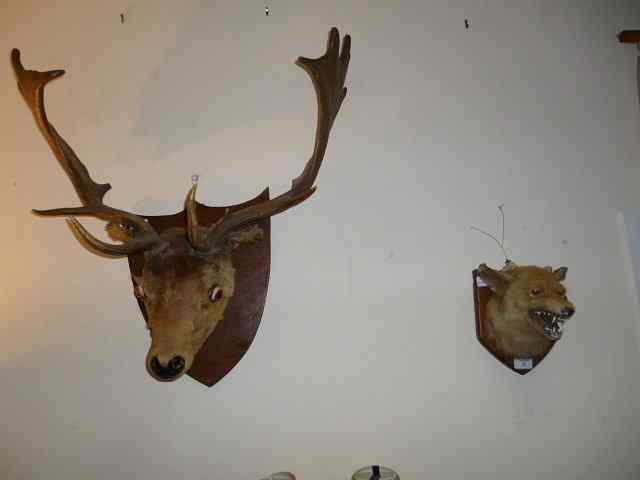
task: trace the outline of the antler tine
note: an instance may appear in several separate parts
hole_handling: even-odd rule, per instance
[[[187,219],[187,233],[189,241],[193,248],[200,251],[206,251],[207,247],[205,239],[206,235],[206,228],[200,226],[197,217],[197,204],[195,199],[197,187],[197,183],[194,184],[189,191],[185,203],[185,207]]]
[[[81,236],[94,248],[110,255],[131,253],[149,248],[160,239],[151,226],[140,216],[104,205],[103,200],[104,196],[111,187],[109,183],[101,184],[94,182],[87,169],[64,139],[59,135],[54,127],[48,120],[45,109],[44,94],[45,86],[51,81],[65,74],[65,70],[54,70],[43,72],[25,69],[22,64],[19,49],[13,49],[11,53],[11,62],[18,81],[18,87],[34,118],[39,129],[72,183],[83,207],[64,208],[48,210],[33,210],[36,214],[46,216],[93,216],[117,224],[124,224],[128,230],[136,229],[140,235],[123,245],[109,245],[93,237],[75,220],[72,223],[75,232]]]
[[[74,218],[68,218],[67,223],[71,230],[75,234],[92,249],[104,254],[112,256],[124,256],[144,250],[148,249],[150,245],[156,244],[157,236],[154,232],[147,232],[141,235],[135,237],[123,244],[109,244],[98,239],[86,230],[83,225]]]
[[[316,59],[301,57],[297,59],[296,64],[305,70],[312,79],[316,92],[318,107],[318,119],[313,153],[300,176],[293,180],[293,189],[299,190],[311,187],[315,181],[322,163],[328,142],[330,131],[344,99],[347,93],[347,89],[344,84],[350,58],[351,36],[345,35],[340,53],[339,31],[335,27],[330,30],[326,54]]]
[[[209,249],[213,249],[221,243],[229,232],[245,225],[280,213],[302,202],[315,192],[314,184],[323,160],[327,145],[331,128],[347,92],[344,82],[346,77],[350,56],[351,39],[349,35],[345,35],[340,52],[340,39],[338,29],[334,27],[329,34],[327,49],[324,55],[316,59],[299,57],[296,64],[304,69],[311,77],[316,93],[318,108],[318,115],[314,149],[312,154],[301,174],[293,180],[290,190],[270,200],[240,210],[227,215],[220,223],[211,227],[207,234],[206,242]]]
[[[107,191],[112,187],[108,184],[98,184],[92,180],[85,165],[80,161],[73,150],[59,135],[53,126],[48,120],[45,109],[44,100],[44,88],[51,81],[64,75],[65,70],[53,70],[45,72],[30,70],[25,70],[21,62],[19,49],[13,49],[11,56],[12,65],[18,80],[18,86],[21,93],[32,113],[39,128],[59,162],[69,177],[80,199],[85,206],[102,204],[102,200]]]

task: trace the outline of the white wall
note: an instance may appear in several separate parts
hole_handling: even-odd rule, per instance
[[[640,207],[639,116],[636,80],[636,48],[617,44],[615,33],[640,25],[640,5],[634,1],[378,1],[268,2],[273,15],[264,16],[264,2],[159,1],[111,2],[20,2],[1,4],[0,50],[7,54],[0,75],[3,243],[0,252],[0,479],[251,479],[286,468],[305,480],[343,480],[360,466],[377,462],[396,468],[404,479],[631,479],[640,476],[640,357],[636,337],[636,302],[618,209]],[[271,285],[261,327],[247,357],[219,384],[210,390],[187,378],[170,385],[155,383],[143,370],[148,337],[131,292],[126,261],[94,257],[79,247],[61,220],[35,219],[28,209],[77,204],[72,188],[42,140],[17,90],[7,59],[11,47],[21,47],[25,64],[37,69],[66,67],[69,74],[49,87],[49,116],[99,180],[112,182],[111,205],[147,213],[171,213],[180,208],[193,173],[201,174],[201,199],[212,205],[242,201],[270,184],[274,192],[285,189],[309,156],[315,125],[315,99],[307,75],[292,64],[297,55],[320,55],[332,24],[353,35],[350,92],[336,123],[317,193],[310,201],[274,219]],[[481,262],[500,265],[499,249],[468,228],[471,224],[495,230],[497,205],[505,203],[508,247],[516,262],[570,267],[567,284],[578,311],[562,341],[536,370],[521,378],[497,363],[475,340],[470,271]]]

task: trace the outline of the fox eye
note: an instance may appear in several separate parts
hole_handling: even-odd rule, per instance
[[[223,292],[222,288],[218,286],[215,286],[210,289],[208,294],[210,301],[214,303],[218,301],[222,298],[223,294]]]
[[[534,296],[538,296],[542,294],[543,292],[543,290],[539,288],[534,288],[532,289],[531,290],[531,294]]]

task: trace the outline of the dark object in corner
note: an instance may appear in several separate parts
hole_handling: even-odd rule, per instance
[[[640,30],[625,30],[620,32],[617,36],[620,43],[640,44]]]

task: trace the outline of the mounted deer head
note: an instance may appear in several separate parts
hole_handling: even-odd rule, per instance
[[[236,246],[263,240],[264,232],[256,223],[301,203],[315,192],[314,186],[326,149],[331,128],[347,91],[344,84],[350,57],[350,36],[344,36],[341,52],[338,30],[334,28],[330,31],[326,53],[317,59],[299,57],[296,63],[309,74],[315,88],[318,105],[318,121],[313,152],[302,173],[293,180],[290,190],[276,197],[226,212],[218,221],[208,224],[201,222],[198,209],[209,208],[196,204],[196,184],[190,189],[185,202],[185,223],[181,226],[160,230],[153,227],[149,218],[108,206],[102,200],[111,186],[94,182],[84,164],[48,120],[44,104],[44,89],[47,83],[65,74],[61,69],[42,72],[23,69],[18,49],[12,50],[11,59],[21,93],[34,116],[36,123],[76,190],[82,206],[47,210],[33,210],[39,216],[66,216],[70,228],[83,245],[99,254],[116,257],[141,255],[144,259],[144,267],[139,275],[134,275],[135,294],[143,308],[151,334],[151,344],[146,361],[147,371],[158,381],[174,381],[189,370],[197,353],[222,319],[236,288],[236,279],[232,251]],[[89,233],[75,217],[88,216],[106,221],[109,235],[122,243],[105,243]]]

